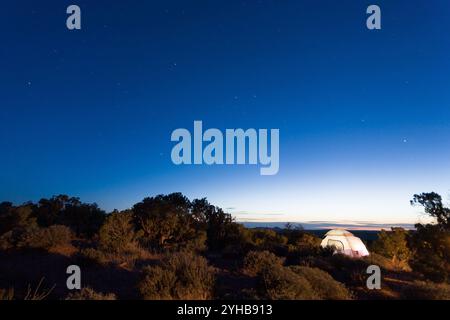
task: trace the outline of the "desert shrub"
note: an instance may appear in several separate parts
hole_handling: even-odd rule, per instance
[[[321,299],[332,300],[346,300],[351,299],[351,294],[343,284],[333,279],[330,274],[317,268],[313,268],[301,266],[292,266],[288,268],[297,274],[305,278],[310,284],[317,297]]]
[[[287,228],[283,230],[283,234],[287,237],[290,247],[290,251],[295,251],[299,256],[317,255],[321,248],[320,243],[321,245],[321,239],[314,235],[307,232],[300,228],[292,228],[288,226]]]
[[[414,281],[414,283],[408,286],[404,289],[402,293],[402,297],[406,299],[419,300],[450,300],[450,285],[445,283],[439,284],[427,281],[428,282],[422,281]]]
[[[41,199],[35,207],[33,211],[36,217],[38,222],[41,227],[47,227],[56,224],[64,225],[69,227],[80,237],[91,237],[97,233],[105,218],[105,212],[99,208],[97,204],[89,204],[81,202],[79,198],[74,197],[70,197],[66,195],[60,195],[47,199]]]
[[[140,240],[144,245],[156,250],[178,250],[187,248],[192,249],[194,245],[200,250],[204,249],[204,243],[201,243],[201,239],[205,240],[204,234],[199,228],[199,224],[191,213],[192,206],[190,201],[180,193],[174,193],[167,195],[159,195],[155,197],[147,198],[133,206],[133,220],[141,235]]]
[[[252,241],[255,246],[260,249],[265,250],[273,250],[278,247],[286,245],[288,241],[287,237],[280,234],[273,230],[267,229],[256,229],[252,231]]]
[[[342,300],[351,299],[351,294],[343,284],[333,279],[328,273],[316,268],[297,266],[284,267],[279,264],[273,264],[264,267],[258,276],[259,282],[256,290],[257,294],[256,298],[277,300],[282,299],[292,300],[329,299]]]
[[[186,241],[182,248],[185,251],[191,251],[199,253],[204,252],[207,248],[206,241],[207,243],[207,235],[206,231],[202,230],[197,230],[196,232],[195,230],[195,235]]]
[[[163,259],[160,265],[146,267],[143,271],[143,279],[138,286],[140,292],[144,299],[152,300],[153,299],[186,299],[199,300],[212,298],[215,278],[213,269],[208,264],[205,258],[194,254],[190,252],[181,252],[172,254]]]
[[[331,260],[331,256],[327,257],[319,256],[309,256],[305,257],[301,257],[296,265],[304,266],[314,268],[318,268],[325,271],[329,272],[329,270],[333,269],[333,266],[330,260]]]
[[[0,235],[1,235],[14,230],[24,230],[29,228],[33,228],[37,227],[37,223],[36,219],[33,215],[33,206],[28,204],[20,206],[14,206],[8,202],[0,203]]]
[[[5,250],[17,247],[23,242],[24,238],[38,229],[38,225],[36,219],[33,215],[33,205],[14,206],[10,203],[4,202],[0,204],[0,250]]]
[[[29,300],[38,301],[46,299],[52,292],[56,286],[56,284],[50,287],[48,287],[44,285],[45,279],[43,276],[35,286],[30,285],[29,283],[26,292],[23,298],[25,300]]]
[[[54,225],[49,227],[43,228],[39,228],[31,232],[25,234],[19,246],[24,247],[35,248],[50,249],[56,247],[70,244],[72,237],[72,232],[68,227],[60,225]]]
[[[222,252],[226,251],[230,253],[234,252],[234,255],[241,255],[246,251],[251,240],[249,231],[241,225],[235,222],[233,218],[230,214],[226,213],[220,208],[210,204],[205,198],[192,200],[191,213],[199,228],[206,231],[206,245],[210,251]]]
[[[71,228],[77,235],[77,236],[90,238],[91,237],[98,233],[99,230],[104,221],[105,217],[105,212],[98,207],[97,204],[91,204],[79,203],[79,204],[67,206],[63,212],[60,218],[60,223],[65,225]]]
[[[77,258],[81,260],[84,265],[84,263],[91,264],[95,264],[104,265],[108,264],[109,260],[105,252],[101,250],[94,248],[83,248],[85,249],[81,249]]]
[[[286,265],[299,265],[310,266],[310,264],[314,262],[311,260],[324,260],[330,257],[334,254],[334,248],[328,246],[324,248],[320,247],[304,247],[300,248],[297,246],[289,244],[287,247],[288,250],[286,254]]]
[[[245,256],[243,264],[243,269],[246,274],[253,276],[255,276],[263,271],[263,269],[273,266],[282,266],[284,261],[285,260],[268,251],[251,251]]]
[[[365,286],[365,282],[367,277],[366,269],[367,270],[368,263],[362,259],[355,259],[342,254],[334,254],[334,255],[326,259],[328,263],[324,264],[325,270],[332,275],[334,279],[351,286]]]
[[[251,231],[240,224],[235,222],[233,222],[222,227],[226,234],[221,239],[225,245],[221,244],[222,249],[221,251],[224,257],[227,258],[242,259],[245,254],[253,248],[251,237]]]
[[[105,251],[114,252],[121,252],[134,241],[135,236],[134,227],[132,221],[132,216],[131,212],[114,212],[108,216],[99,231],[99,244],[101,249]]]
[[[15,247],[17,242],[19,241],[20,236],[16,234],[18,233],[13,231],[8,231],[0,236],[0,250],[8,250]]]
[[[262,299],[279,300],[310,300],[319,298],[314,291],[307,279],[296,273],[287,267],[276,265],[274,265],[264,269],[259,277],[259,283],[257,291],[258,293],[258,298]]]
[[[450,232],[443,230],[437,225],[433,225],[429,224],[425,225],[418,224],[416,226],[417,230],[412,235],[410,245],[413,251],[412,258],[410,263],[413,270],[422,274],[427,278],[433,281],[440,282],[444,282],[450,280]]]
[[[176,294],[173,289],[177,287],[177,276],[173,270],[168,270],[160,266],[152,266],[148,267],[145,267],[143,271],[145,275],[144,279],[139,285],[139,289],[144,299],[151,300],[168,300],[177,299]]]
[[[401,228],[392,228],[392,230],[388,232],[383,229],[378,235],[378,239],[373,243],[372,247],[372,251],[391,259],[392,263],[400,269],[408,268],[408,261],[411,256],[411,252],[408,246],[408,231]]]
[[[132,268],[136,260],[148,258],[150,254],[147,250],[143,249],[136,240],[138,236],[134,230],[132,213],[128,211],[124,212],[114,212],[108,216],[99,231],[98,246],[91,248],[85,248],[80,251],[80,258],[86,261],[102,265],[113,264],[118,264]]]
[[[83,263],[94,264],[105,266],[110,264],[113,265],[118,265],[129,268],[134,268],[136,261],[141,260],[146,260],[152,257],[152,256],[148,251],[141,247],[137,244],[131,244],[119,252],[105,251],[101,249],[97,248],[87,248],[80,250],[78,257]]]
[[[368,265],[377,265],[381,268],[390,271],[411,271],[411,269],[408,264],[404,264],[394,263],[392,260],[374,252],[370,252],[372,253],[368,256],[364,257],[363,260],[367,262]]]
[[[116,300],[116,298],[115,294],[111,293],[103,293],[95,292],[92,288],[86,287],[80,290],[73,293],[70,293],[66,298],[66,300]]]
[[[14,290],[10,288],[11,289],[1,289],[0,287],[0,301],[9,300],[13,300],[14,298]]]

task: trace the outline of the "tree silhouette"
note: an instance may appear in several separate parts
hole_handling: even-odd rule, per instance
[[[197,237],[200,237],[200,231],[196,226],[196,222],[194,218],[191,214],[191,204],[188,198],[179,193],[173,193],[168,195],[159,195],[155,197],[148,197],[133,206],[133,218],[137,227],[143,234],[142,238],[147,245],[156,249],[159,249],[188,246],[190,241],[195,241]]]
[[[450,231],[450,209],[446,207],[442,204],[442,197],[438,194],[435,192],[416,194],[412,198],[414,199],[410,201],[413,206],[418,204],[423,206],[426,213],[432,217],[436,218],[438,225],[444,230]]]

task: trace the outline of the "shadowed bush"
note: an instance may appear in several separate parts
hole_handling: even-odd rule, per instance
[[[439,284],[427,281],[428,282],[420,281],[415,281],[412,285],[407,286],[402,293],[402,297],[406,299],[423,300],[450,300],[450,285],[445,283]]]
[[[91,288],[87,287],[83,288],[79,291],[73,292],[75,293],[70,293],[66,298],[66,300],[116,300],[116,298],[115,294],[111,293],[106,293],[108,294],[96,292]]]
[[[9,300],[13,300],[14,298],[14,291],[11,287],[10,289],[0,289],[0,301]]]
[[[103,251],[102,249],[94,248],[90,248],[82,249],[78,257],[85,263],[97,264],[103,266],[110,264],[115,265],[119,265],[123,267],[130,268],[134,268],[137,260],[147,260],[153,257],[148,251],[142,248],[136,244],[130,244],[120,251],[121,252]]]
[[[288,268],[293,271],[297,274],[307,279],[316,295],[317,295],[319,299],[344,300],[351,299],[351,294],[343,284],[333,279],[330,274],[317,268],[313,268],[300,266],[292,266]]]
[[[62,246],[70,244],[72,237],[72,232],[68,227],[60,225],[53,225],[46,228],[41,228],[37,229],[30,233],[26,234],[20,245],[24,247],[35,248],[50,249],[58,246]]]
[[[201,251],[205,249],[205,242],[206,240],[205,231],[199,229],[199,223],[192,214],[192,205],[188,198],[179,193],[174,193],[167,195],[159,195],[155,197],[147,198],[133,206],[133,220],[140,235],[140,241],[146,247],[163,252],[167,250],[179,250],[188,249]]]
[[[367,276],[366,272],[368,264],[365,260],[361,259],[356,259],[340,254],[336,254],[328,259],[331,269],[326,271],[330,273],[333,277],[339,281],[351,286],[360,286],[365,287],[366,280]]]
[[[385,270],[392,271],[411,271],[411,268],[406,264],[399,264],[379,254],[375,253],[372,252],[369,256],[364,257],[363,260],[367,262],[368,265],[377,265],[383,269]]]
[[[429,224],[425,225],[418,224],[416,226],[417,230],[413,234],[411,238],[411,245],[413,252],[413,256],[410,263],[413,270],[418,272],[425,276],[428,279],[437,282],[448,282],[450,279],[450,232],[443,230],[437,225],[433,225]]]
[[[183,252],[175,253],[165,258],[160,265],[146,267],[143,271],[143,279],[138,286],[140,292],[143,298],[148,300],[159,299],[163,299],[167,300],[172,299],[185,299],[198,300],[211,299],[213,296],[213,291],[215,278],[213,269],[208,264],[206,259],[193,253]]]
[[[247,254],[245,258],[244,257],[243,269],[245,273],[251,276],[255,276],[259,274],[266,268],[273,266],[282,266],[284,261],[285,260],[268,251],[262,251],[260,252],[256,251],[252,251]]]
[[[273,230],[267,229],[257,229],[252,231],[252,241],[255,246],[264,250],[274,250],[278,248],[286,245],[288,241],[288,238],[280,234]]]
[[[314,291],[307,279],[299,275],[288,268],[277,265],[274,265],[263,269],[261,273],[258,289],[258,298],[262,299],[281,300],[310,300],[319,298]]]
[[[39,229],[36,219],[33,215],[32,205],[14,206],[8,202],[4,202],[0,204],[0,250],[6,250],[19,247],[23,244],[25,238],[34,232]]]

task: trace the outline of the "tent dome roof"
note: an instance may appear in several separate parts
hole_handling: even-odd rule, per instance
[[[329,236],[354,236],[353,234],[346,230],[342,229],[333,229],[329,231],[324,235]]]

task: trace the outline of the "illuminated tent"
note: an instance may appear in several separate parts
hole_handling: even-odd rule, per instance
[[[355,236],[351,233],[345,230],[339,229],[334,229],[329,231],[325,234],[325,238],[322,240],[321,245],[323,247],[332,247],[335,249],[335,253],[339,253],[347,255],[353,257],[359,257],[368,256],[369,252],[364,244],[361,239]]]

